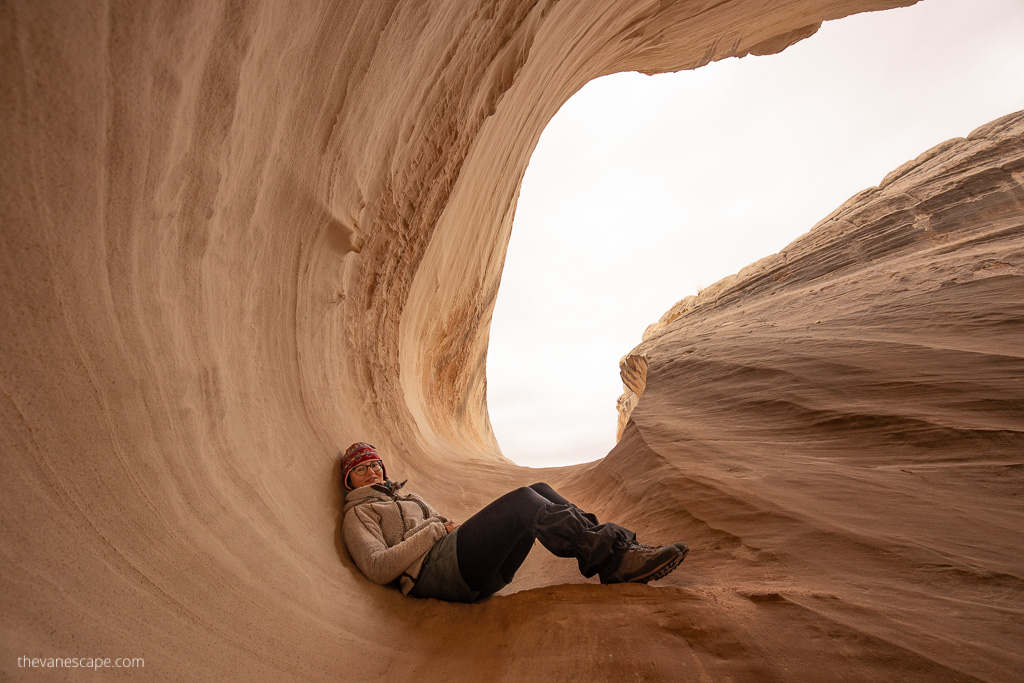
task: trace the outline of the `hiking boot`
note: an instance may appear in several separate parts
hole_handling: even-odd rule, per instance
[[[608,574],[602,573],[600,579],[603,584],[623,583],[627,582],[644,583],[662,578],[675,569],[683,560],[688,550],[684,544],[682,549],[677,546],[681,544],[653,547],[633,543],[626,548],[615,571]]]
[[[682,552],[684,560],[689,551],[688,546],[681,542],[677,542],[670,544],[677,548]],[[633,543],[633,548],[639,548],[645,550],[655,550],[658,548],[639,543]]]

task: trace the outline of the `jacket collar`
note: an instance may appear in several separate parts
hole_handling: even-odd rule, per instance
[[[406,481],[398,482],[389,481],[382,484],[375,484],[358,488],[351,491],[346,492],[344,508],[344,512],[347,512],[350,508],[360,504],[374,502],[387,502],[392,501],[399,497],[398,492],[406,483]]]

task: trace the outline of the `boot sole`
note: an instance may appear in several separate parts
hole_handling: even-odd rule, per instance
[[[673,545],[680,551],[677,556],[656,567],[646,574],[639,575],[628,579],[617,580],[612,577],[607,578],[601,577],[601,584],[631,583],[641,583],[645,584],[651,581],[657,580],[666,576],[677,568],[685,558],[690,549],[683,543],[674,543]]]
[[[677,568],[682,562],[686,554],[688,551],[683,551],[677,556],[668,562],[655,569],[650,573],[646,575],[632,578],[626,582],[630,583],[641,583],[645,584],[651,581],[658,580],[666,576]]]
[[[689,551],[688,547],[681,543],[677,543],[673,545],[681,551],[678,555],[660,566],[655,568],[647,574],[637,576],[620,582],[623,583],[641,583],[645,584],[651,581],[658,580],[666,576],[677,568],[685,558]]]

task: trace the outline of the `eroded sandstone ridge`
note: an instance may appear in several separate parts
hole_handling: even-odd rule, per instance
[[[834,677],[919,680],[1009,680],[1022,669],[1021,641],[1021,214],[1020,120],[1006,120],[915,165],[842,209],[784,255],[711,289],[703,301],[644,341],[642,394],[614,451],[599,464],[536,474],[502,459],[486,421],[484,369],[488,325],[522,174],[546,121],[586,81],[615,71],[688,69],[731,56],[775,52],[850,13],[910,4],[910,0],[795,0],[786,3],[595,0],[136,2],[11,1],[0,4],[2,299],[0,303],[0,436],[5,471],[0,506],[0,672],[29,679],[18,656],[143,657],[152,680],[481,680],[807,680]],[[543,475],[600,513],[634,525],[647,541],[687,538],[695,548],[685,568],[657,587],[588,585],[564,562],[537,555],[512,587],[529,589],[473,607],[412,600],[362,579],[335,537],[339,497],[331,477],[339,448],[358,438],[377,443],[398,473],[456,518],[510,487]]]
[[[765,258],[679,302],[645,330],[642,343],[619,361],[624,390],[620,403],[620,435],[646,385],[649,349],[674,345],[660,339],[670,331],[683,328],[692,339],[701,332],[735,324],[746,330],[753,321],[739,319],[753,308],[770,302],[771,318],[778,318],[776,294],[793,295],[793,311],[784,317],[815,326],[844,320],[832,337],[864,343],[864,330],[886,328],[895,343],[897,322],[878,319],[889,308],[901,311],[905,325],[916,325],[922,338],[910,343],[931,347],[947,345],[1012,356],[1020,344],[1018,324],[1024,301],[1015,288],[1022,286],[1020,212],[1024,199],[1020,184],[1024,166],[1024,115],[1019,112],[983,126],[965,138],[945,141],[887,175],[879,185],[857,194],[782,251]],[[980,425],[990,420],[999,395],[1015,398],[1016,365],[977,368],[976,399],[948,411],[958,423],[965,421],[972,408],[985,414]],[[989,285],[1006,300],[980,295],[978,287],[958,288],[954,286],[999,277]],[[867,353],[879,363],[886,351],[873,347]],[[985,384],[981,374],[989,369],[994,385]],[[961,310],[952,310],[955,291]],[[694,345],[678,341],[688,354]],[[885,368],[886,381],[892,381],[891,368]],[[1018,405],[1004,406],[1012,416]],[[802,340],[801,350],[812,345]],[[775,320],[762,320],[774,328]]]

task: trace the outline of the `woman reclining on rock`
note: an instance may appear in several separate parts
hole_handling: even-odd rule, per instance
[[[467,603],[490,596],[510,582],[530,551],[535,539],[556,556],[575,558],[584,577],[599,575],[602,583],[647,582],[664,577],[681,563],[689,550],[683,543],[654,547],[637,544],[634,532],[612,523],[600,524],[595,516],[580,510],[543,482],[514,490],[497,499],[460,525],[444,517],[419,496],[400,492],[405,482],[392,482],[374,446],[358,441],[345,452],[341,465],[341,484],[346,497],[342,532],[349,552],[367,579],[382,585],[398,580],[402,594]]]

